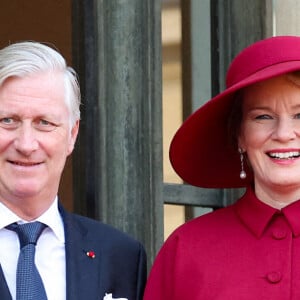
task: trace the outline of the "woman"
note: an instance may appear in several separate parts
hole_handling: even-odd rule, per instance
[[[271,299],[275,300],[300,299],[300,77],[297,71],[300,70],[300,37],[283,36],[269,38],[255,43],[245,49],[234,59],[227,73],[226,90],[208,102],[188,118],[177,132],[171,144],[170,157],[173,167],[183,180],[195,186],[213,188],[223,188],[246,187],[245,195],[234,204],[197,218],[184,224],[173,232],[161,249],[155,261],[148,280],[144,300],[196,300],[225,299],[236,300]]]

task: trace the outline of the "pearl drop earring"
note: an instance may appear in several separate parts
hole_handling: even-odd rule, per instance
[[[238,150],[240,154],[241,168],[240,177],[241,179],[245,179],[247,176],[245,171],[244,170],[244,158],[243,151],[240,147]]]

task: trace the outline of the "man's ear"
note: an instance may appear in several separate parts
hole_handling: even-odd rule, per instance
[[[78,119],[73,127],[72,127],[69,140],[68,153],[69,156],[72,152],[74,148],[75,143],[78,135],[79,129],[79,125],[80,121]]]

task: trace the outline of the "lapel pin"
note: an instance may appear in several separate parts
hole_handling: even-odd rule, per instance
[[[88,257],[94,259],[96,257],[95,252],[90,250],[91,251],[87,251],[86,254]]]

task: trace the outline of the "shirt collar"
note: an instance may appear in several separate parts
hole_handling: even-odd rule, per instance
[[[289,224],[293,232],[294,237],[295,236],[299,236],[300,234],[300,200],[299,200],[295,202],[294,202],[287,206],[282,209],[282,212],[288,221]]]
[[[264,231],[267,225],[273,216],[277,211],[277,209],[267,205],[261,201],[255,196],[254,192],[251,187],[248,187],[246,192],[244,196],[240,200],[235,203],[235,209],[238,215],[244,224],[258,237],[260,237]]]
[[[63,242],[65,241],[64,232],[64,227],[62,219],[58,209],[58,198],[56,197],[50,207],[39,217],[35,220],[32,221],[39,221],[47,225],[53,232],[59,241]],[[2,203],[0,201],[0,229],[2,229],[6,226],[12,223],[17,222],[22,222],[20,223],[26,222],[10,210]]]
[[[277,214],[281,214],[285,217],[291,228],[294,236],[300,235],[300,200],[297,201],[285,207],[281,211],[266,204],[257,198],[252,188],[248,186],[246,193],[240,200],[236,202],[235,206],[235,210],[237,214],[241,220],[257,237],[261,236],[273,217]]]

